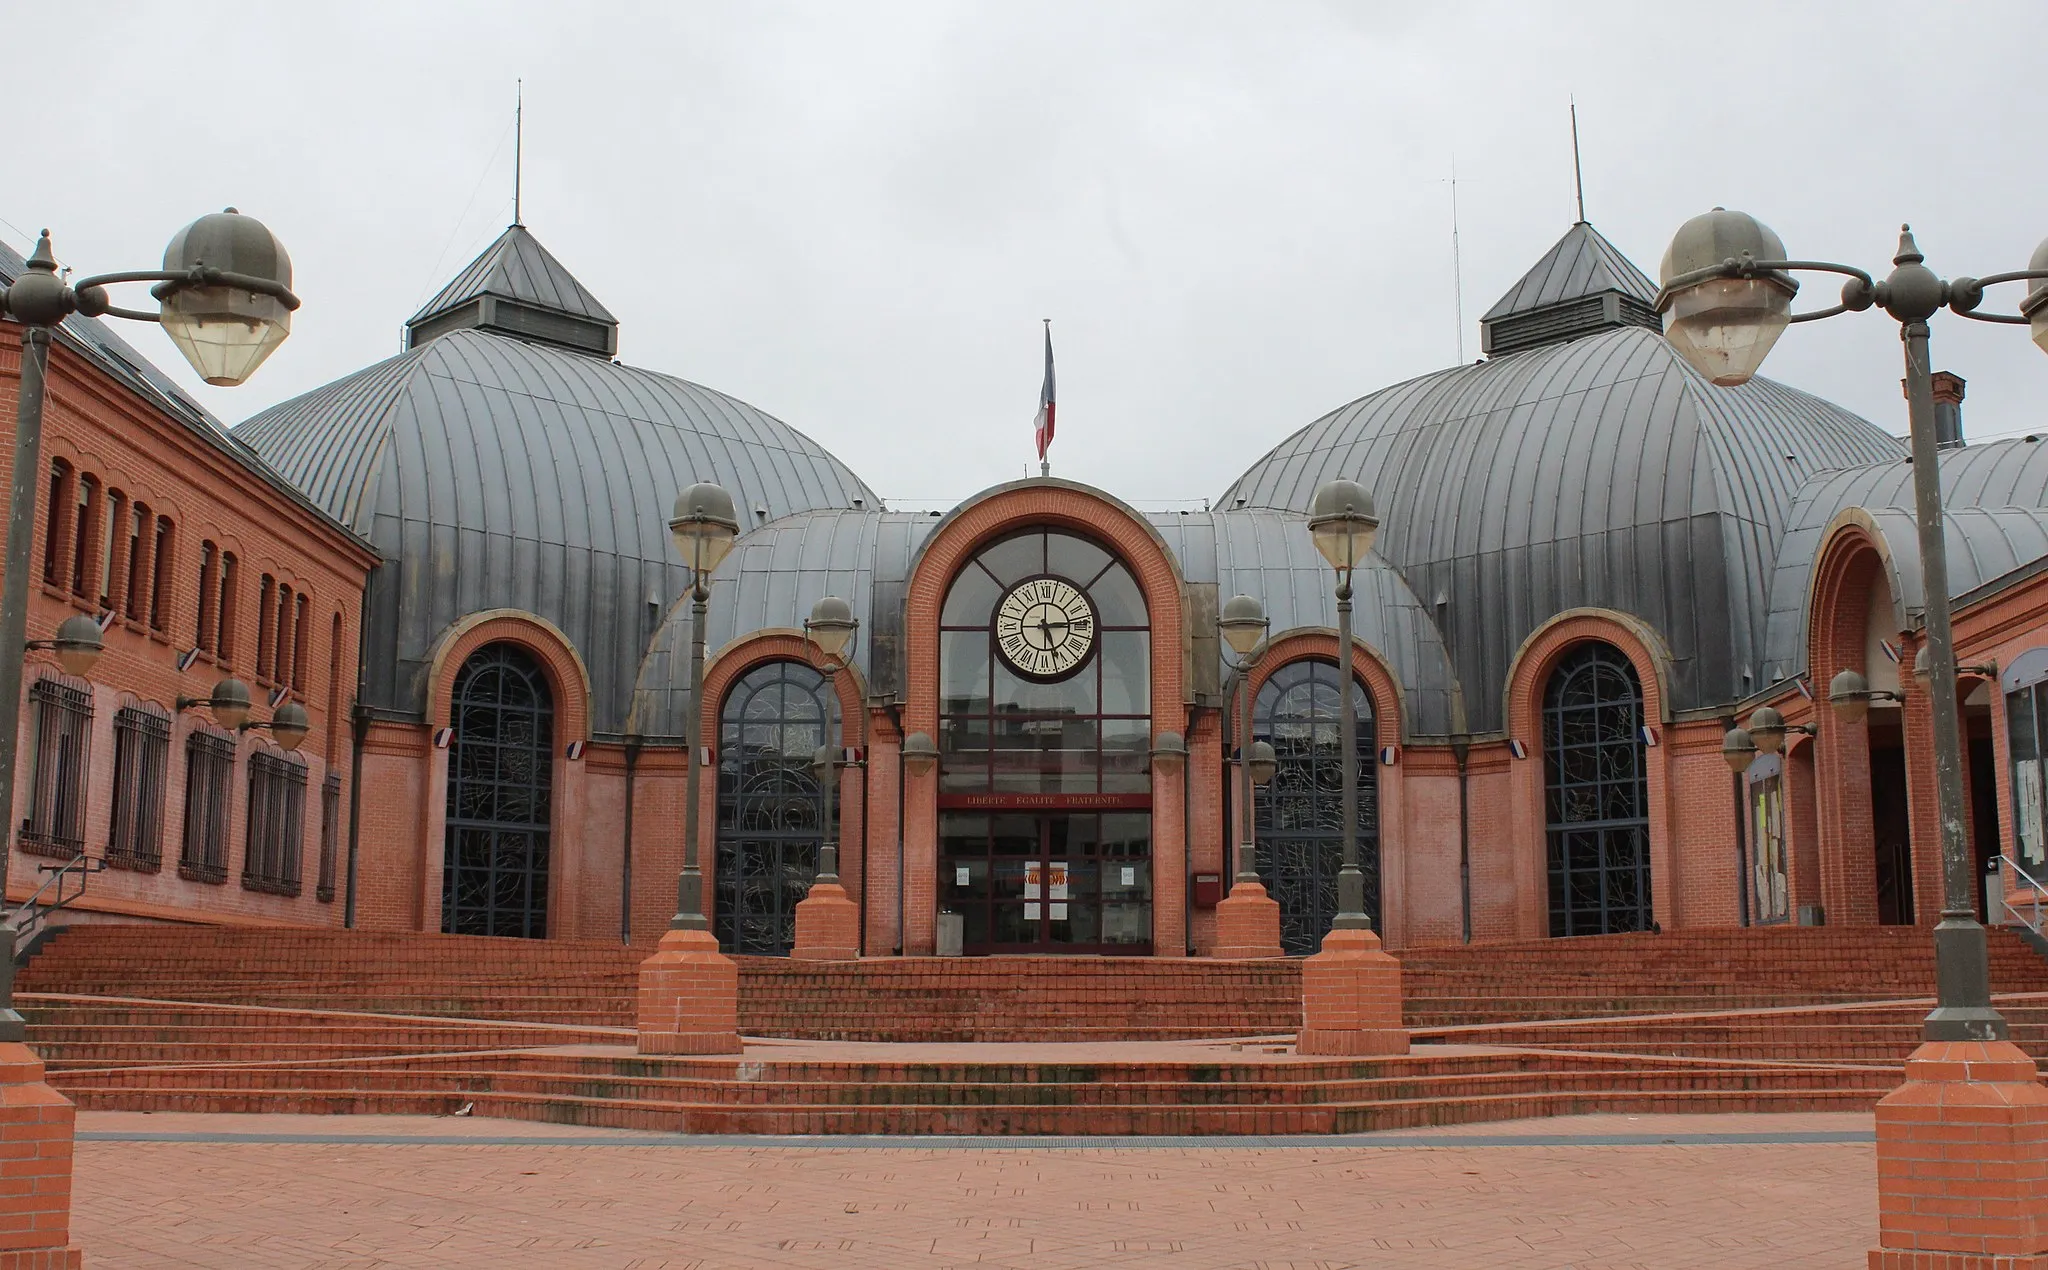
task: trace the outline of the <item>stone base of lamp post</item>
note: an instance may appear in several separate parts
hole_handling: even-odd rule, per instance
[[[835,882],[814,882],[805,898],[795,908],[795,937],[789,956],[796,960],[849,961],[859,958],[859,912],[842,885]]]
[[[1402,1019],[1401,969],[1398,961],[1382,950],[1379,937],[1370,929],[1335,929],[1326,936],[1319,952],[1303,961],[1303,1025],[1295,1044],[1298,1053],[1339,1056],[1371,1056],[1407,1054],[1410,1038]]]
[[[637,1049],[643,1054],[726,1054],[742,1052],[742,1043],[737,1028],[738,967],[720,951],[715,937],[705,930],[670,930],[663,935],[656,952],[640,964],[636,1004]]]
[[[1284,955],[1280,942],[1280,908],[1260,882],[1242,880],[1234,883],[1228,896],[1215,906],[1216,937],[1210,956],[1219,959],[1243,959],[1276,958]]]
[[[1908,1060],[1905,1083],[1880,1102],[1876,1110],[1880,1246],[1869,1253],[1870,1270],[2048,1270],[2048,1087],[2038,1077],[2033,1059],[2010,1042],[1925,1042]]]
[[[4,1221],[0,1221],[0,1270],[75,1270],[82,1265],[81,1251],[69,1243],[75,1116],[74,1106],[44,1082],[44,1065],[29,1048],[19,1043],[0,1043],[0,1158],[5,1158],[4,1185],[9,1198]]]

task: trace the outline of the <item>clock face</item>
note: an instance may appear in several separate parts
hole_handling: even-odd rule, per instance
[[[994,612],[993,633],[1002,660],[1018,675],[1045,682],[1065,678],[1083,667],[1096,644],[1096,614],[1085,593],[1066,579],[1047,575],[1024,580],[1005,594]]]

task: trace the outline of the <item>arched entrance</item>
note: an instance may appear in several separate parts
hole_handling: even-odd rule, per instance
[[[714,874],[713,931],[725,952],[783,957],[795,941],[795,906],[804,899],[816,874],[823,840],[821,787],[811,767],[815,750],[826,743],[826,726],[838,706],[822,674],[807,664],[780,659],[749,669],[727,693],[720,712],[716,857]]]
[[[1645,930],[1653,924],[1643,690],[1634,666],[1622,651],[1605,642],[1587,641],[1568,649],[1551,672],[1545,687],[1542,725],[1551,935],[1566,936]]]
[[[1150,618],[1140,585],[1126,564],[1086,536],[1059,529],[1034,528],[988,543],[954,575],[941,610],[939,720],[939,905],[961,917],[965,952],[1152,952]]]
[[[1290,956],[1316,953],[1337,912],[1337,878],[1342,856],[1342,780],[1339,669],[1334,661],[1304,658],[1278,667],[1260,687],[1253,712],[1253,735],[1273,745],[1278,763],[1272,783],[1255,798],[1258,875],[1281,908],[1281,946]],[[1380,922],[1379,815],[1373,703],[1364,685],[1354,676],[1351,688],[1356,716],[1359,864],[1365,876],[1366,909],[1377,927]]]
[[[442,900],[442,930],[447,933],[542,938],[547,935],[552,776],[553,700],[545,675],[535,657],[515,644],[493,642],[465,660],[454,680],[450,718],[454,734],[449,755]]]

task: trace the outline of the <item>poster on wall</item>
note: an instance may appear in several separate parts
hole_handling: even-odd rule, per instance
[[[2030,865],[2042,865],[2048,842],[2044,842],[2043,821],[2044,811],[2040,761],[2036,759],[2024,759],[2014,763],[2014,797],[2019,845],[2023,862]]]

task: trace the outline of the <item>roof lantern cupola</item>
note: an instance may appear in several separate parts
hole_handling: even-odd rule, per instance
[[[1654,306],[1658,288],[1606,238],[1581,219],[1482,317],[1482,349],[1490,357],[1572,340],[1603,331],[1628,327],[1661,330]]]
[[[473,328],[595,356],[611,358],[617,353],[617,320],[522,224],[514,223],[406,323],[406,348],[417,348],[450,331]]]

